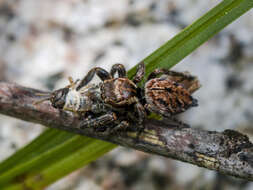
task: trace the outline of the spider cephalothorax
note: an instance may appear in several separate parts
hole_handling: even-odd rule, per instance
[[[180,72],[170,71],[166,69],[157,69],[149,75],[148,80],[145,84],[145,97],[146,103],[145,108],[152,112],[154,112],[163,116],[168,117],[183,112],[190,107],[197,106],[197,100],[190,95],[200,87],[198,80],[193,76],[186,72],[184,73]],[[163,75],[159,77],[157,76],[163,74]]]
[[[140,82],[144,75],[144,65],[143,63],[138,66],[136,74],[133,80],[128,79],[126,75],[126,70],[122,64],[116,64],[112,66],[110,73],[100,67],[96,67],[90,70],[80,83],[79,87],[77,89],[87,85],[91,81],[95,74],[99,77],[102,81],[99,86],[100,86],[101,98],[105,104],[109,105],[114,110],[127,113],[131,118],[135,118],[134,114],[127,108],[133,106],[137,114],[138,119],[136,119],[138,123],[142,123],[145,117],[146,113],[144,108],[137,97],[138,88],[136,85],[136,83]],[[116,73],[118,73],[118,77],[114,78]]]

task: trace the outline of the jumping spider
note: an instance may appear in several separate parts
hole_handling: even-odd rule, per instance
[[[110,73],[99,67],[96,67],[90,70],[86,76],[82,79],[78,88],[85,86],[91,81],[95,74],[103,81],[99,85],[100,88],[101,98],[104,103],[117,113],[125,114],[127,118],[130,118],[130,121],[137,121],[141,125],[146,117],[147,112],[153,112],[168,118],[185,111],[189,108],[198,105],[196,100],[190,95],[200,87],[199,83],[196,77],[192,76],[186,72],[177,72],[164,69],[157,69],[149,75],[144,88],[139,88],[136,84],[140,82],[144,78],[145,66],[142,61],[138,66],[133,80],[128,79],[126,75],[126,70],[122,64],[116,64],[112,66]],[[118,73],[118,77],[114,78],[116,73]],[[131,109],[134,108],[134,113]],[[161,78],[157,76],[162,75]],[[137,113],[137,120],[135,114]]]
[[[141,126],[148,112],[153,112],[163,116],[169,118],[173,115],[180,113],[193,106],[197,106],[197,100],[192,98],[191,94],[200,87],[197,79],[187,73],[181,73],[164,69],[157,69],[149,75],[144,88],[139,88],[136,84],[140,82],[144,77],[145,67],[144,63],[140,63],[137,68],[137,70],[133,80],[128,79],[126,75],[126,70],[122,64],[114,64],[111,69],[110,73],[100,67],[96,67],[90,70],[84,78],[80,81],[73,82],[73,78],[69,78],[70,84],[64,88],[60,89],[48,94],[47,97],[37,103],[47,100],[51,102],[54,108],[71,111],[85,116],[81,123],[81,127],[85,127],[87,126],[96,128],[106,124],[112,124],[114,130],[127,128],[130,122],[135,121]],[[103,81],[99,85],[89,84],[95,74]],[[117,72],[118,77],[114,77]],[[162,74],[164,74],[160,77],[157,77]]]

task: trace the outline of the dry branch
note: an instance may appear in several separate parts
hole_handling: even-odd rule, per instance
[[[253,145],[249,140],[247,136],[232,130],[226,130],[223,132],[207,131],[199,129],[195,129],[186,127],[179,127],[171,121],[160,121],[149,119],[145,122],[145,130],[137,137],[136,132],[125,132],[115,135],[110,135],[100,132],[96,132],[91,128],[79,129],[80,122],[79,118],[68,112],[60,111],[54,108],[47,102],[36,105],[32,104],[39,99],[35,94],[41,91],[13,84],[0,82],[0,113],[24,120],[42,124],[49,127],[64,130],[78,134],[100,139],[131,148],[179,160],[220,172],[224,174],[230,175],[253,181]]]

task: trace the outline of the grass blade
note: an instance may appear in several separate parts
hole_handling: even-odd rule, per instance
[[[147,74],[153,71],[156,67],[170,68],[176,64],[188,55],[218,32],[245,13],[253,7],[253,0],[224,0],[219,4],[204,15],[192,24],[186,28],[174,37],[143,60],[147,65],[146,70]],[[133,76],[135,72],[135,67],[129,71],[129,77]]]
[[[64,132],[54,129],[50,129],[41,135],[31,143],[19,151],[0,165],[0,187],[3,187],[9,184],[16,184],[10,187],[24,187],[34,188],[39,185],[41,187],[51,183],[54,181],[80,167],[87,164],[91,161],[96,159],[116,146],[110,143],[81,136]],[[45,139],[49,139],[49,143],[43,144]],[[35,149],[41,145],[43,146],[40,149]],[[20,157],[21,161],[16,162]],[[52,136],[55,136],[56,141]],[[28,154],[23,158],[22,156]]]
[[[47,151],[51,148],[55,146],[59,145],[77,135],[63,131],[59,132],[58,130],[52,129],[48,129],[39,136],[28,145],[16,152],[15,154],[16,155],[9,158],[1,164],[0,165],[0,177],[5,172],[9,170],[13,167],[15,167],[19,164],[34,158],[38,155],[42,154]],[[0,183],[1,185],[1,181],[0,179]]]

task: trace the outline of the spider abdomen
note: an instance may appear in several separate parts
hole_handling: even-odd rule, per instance
[[[196,100],[192,98],[191,94],[181,85],[176,82],[171,80],[167,78],[156,78],[148,81],[145,85],[145,98],[147,103],[151,110],[155,112],[160,114],[173,115],[180,113],[184,111],[188,108],[192,106],[196,106],[197,105],[197,101]]]

